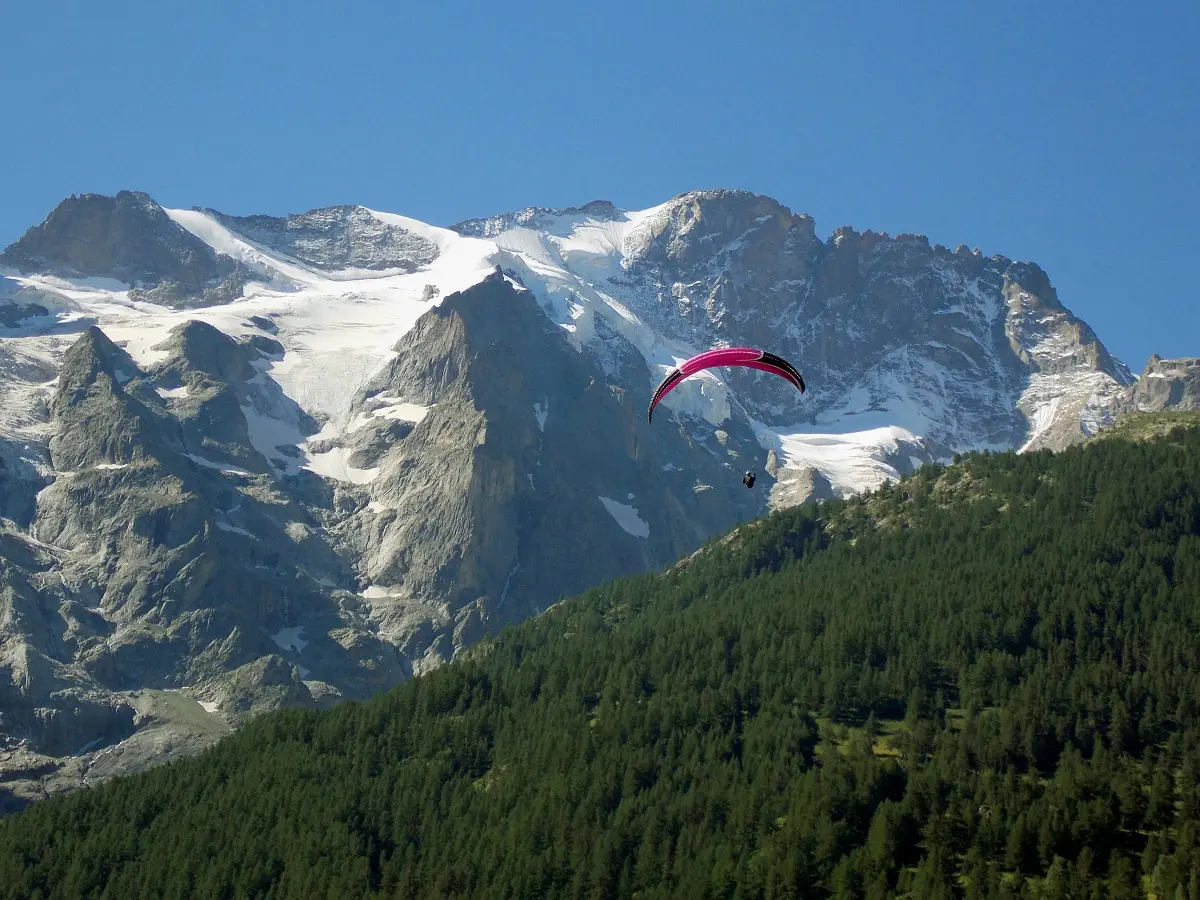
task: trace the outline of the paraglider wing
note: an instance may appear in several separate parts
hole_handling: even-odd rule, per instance
[[[722,348],[704,352],[686,361],[669,372],[654,392],[648,411],[648,422],[652,422],[652,413],[659,402],[685,378],[707,368],[723,366],[743,366],[773,373],[787,379],[802,393],[806,390],[803,380],[798,371],[784,359],[767,351],[751,348]]]

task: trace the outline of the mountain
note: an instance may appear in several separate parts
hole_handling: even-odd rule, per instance
[[[932,245],[922,236],[839,230],[822,242],[811,218],[746,191],[701,191],[633,213],[603,201],[565,210],[531,209],[445,228],[351,205],[283,217],[226,215],[209,209],[164,209],[144,193],[72,196],[0,256],[0,520],[5,718],[0,724],[0,766],[14,803],[196,750],[278,705],[321,706],[370,695],[448,660],[476,641],[595,584],[671,564],[737,523],[811,499],[851,496],[968,449],[1063,449],[1141,405],[1195,403],[1192,369],[1162,362],[1137,380],[1063,304],[1037,265]],[[764,345],[798,364],[810,388],[803,397],[781,379],[747,370],[707,372],[673,390],[652,427],[644,416],[651,389],[678,360],[717,344]],[[739,483],[745,468],[760,471],[754,492]]]
[[[1163,359],[1156,354],[1151,356],[1144,371],[1130,392],[1125,407],[1141,412],[1153,412],[1171,410],[1192,410],[1200,408],[1200,358]]]
[[[247,280],[247,270],[173,221],[159,205],[143,192],[121,191],[114,197],[92,194],[71,197],[59,204],[41,225],[30,228],[23,237],[0,254],[0,265],[10,266],[22,272],[52,273],[68,277],[111,279],[128,287],[129,297],[165,305],[225,303],[238,299]]]
[[[742,525],[670,569],[608,583],[467,650],[451,663],[361,704],[267,714],[201,757],[40,804],[0,824],[0,897],[161,896],[754,897],[1187,897],[1200,877],[1200,672],[1195,640],[1200,559],[1200,414],[1173,414],[1183,426],[1153,440],[1126,440],[1130,427],[1060,453],[969,455],[855,499],[804,505]]]
[[[1039,267],[960,248],[952,252],[918,235],[890,236],[840,227],[827,243],[817,239],[812,218],[794,214],[771,199],[730,191],[692,193],[641,214],[620,214],[609,208],[526,213],[455,226],[460,233],[488,236],[513,259],[504,262],[540,286],[549,306],[584,332],[598,316],[622,327],[610,310],[628,310],[643,328],[623,328],[648,358],[666,361],[657,343],[703,348],[722,342],[775,347],[781,355],[799,360],[813,391],[801,399],[772,379],[735,370],[726,382],[749,417],[772,426],[807,424],[815,432],[843,433],[896,424],[949,448],[1062,445],[1079,438],[1102,412],[1104,399],[1134,380],[1124,365],[1113,359],[1089,328],[1062,306],[1045,273]],[[697,410],[721,420],[725,393],[717,388]]]

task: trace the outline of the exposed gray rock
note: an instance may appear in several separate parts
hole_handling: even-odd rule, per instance
[[[802,466],[783,471],[783,476],[772,488],[770,494],[770,503],[773,508],[787,508],[804,502],[831,499],[838,496],[830,482],[819,470],[811,466]]]
[[[250,439],[248,424],[241,407],[247,392],[247,383],[259,373],[250,362],[261,354],[252,344],[240,344],[210,325],[192,320],[173,329],[171,339],[155,348],[168,351],[168,356],[154,367],[153,374],[158,382],[169,389],[183,387],[187,393],[169,400],[170,412],[180,421],[182,442],[186,450],[212,461],[226,463],[256,472],[270,472],[270,463],[254,446]]]
[[[42,224],[30,228],[23,237],[0,253],[0,263],[24,271],[113,278],[133,287],[140,298],[173,306],[224,302],[239,295],[250,274],[234,260],[218,253],[173,221],[153,199],[141,192],[121,191],[113,197],[96,194],[73,195],[58,205]]]
[[[37,735],[37,749],[49,755],[63,756],[80,752],[90,744],[118,741],[133,732],[134,710],[117,700],[72,663],[90,630],[86,610],[81,609],[56,569],[56,552],[20,534],[1,532],[0,539],[0,731],[7,737]]]
[[[48,308],[36,303],[21,304],[15,303],[0,303],[0,328],[11,328],[16,327],[28,319],[38,317],[50,315]]]
[[[220,681],[224,698],[219,707],[224,716],[235,725],[241,725],[257,714],[286,706],[293,707],[315,706],[315,702],[301,678],[298,667],[289,663],[277,654],[270,654],[239,667]]]
[[[1102,405],[1092,401],[1093,409],[1084,409],[1077,394],[1058,401],[1058,415],[1037,440],[1030,442],[1026,449],[1048,448],[1057,450],[1087,439],[1110,427],[1127,414],[1139,412],[1157,412],[1200,409],[1200,358],[1164,359],[1155,354],[1150,358],[1142,375],[1131,384],[1117,390],[1101,385],[1098,390],[1105,390]],[[1081,414],[1072,415],[1075,410],[1081,410]]]
[[[262,316],[255,315],[249,317],[249,322],[256,327],[270,334],[278,334],[278,325],[270,319]]]
[[[11,275],[0,274],[0,329],[8,329],[25,331],[44,323],[38,321],[52,315],[64,306],[70,304],[63,297],[55,295],[34,284],[23,283]]]
[[[390,420],[385,418],[372,420],[340,443],[348,449],[347,462],[352,466],[363,469],[371,469],[377,467],[385,456],[402,440],[410,434],[414,427],[414,423],[400,420]],[[314,452],[334,445],[332,441],[322,447],[314,442],[309,445]]]
[[[0,437],[0,518],[7,519],[22,527],[27,526],[31,522],[36,510],[36,494],[50,481],[47,477],[40,474],[26,456],[22,455],[10,440]]]
[[[252,335],[242,339],[258,351],[258,357],[277,360],[282,358],[285,352],[285,348],[278,340],[262,335]]]
[[[57,424],[49,446],[54,467],[60,472],[73,472],[102,465],[125,465],[163,458],[168,449],[180,448],[178,427],[163,409],[148,405],[126,391],[125,384],[145,377],[135,362],[97,327],[91,325],[64,356],[51,412]]]
[[[267,415],[291,425],[298,435],[312,434],[319,430],[319,424],[282,393],[275,381],[263,376],[254,363],[281,355],[283,348],[277,340],[256,334],[239,342],[203,321],[191,320],[172,330],[170,339],[154,348],[169,354],[155,365],[151,374],[159,386],[174,393],[183,388],[182,394],[170,394],[166,404],[182,426],[181,441],[186,450],[211,462],[226,463],[255,472],[271,472],[278,468],[287,469],[291,463],[278,461],[296,448],[257,447],[251,437],[249,415]]]
[[[372,486],[372,507],[355,519],[353,534],[364,559],[364,576],[378,594],[368,601],[383,633],[397,636],[411,658],[448,636],[447,652],[606,578],[667,564],[714,533],[756,513],[759,500],[743,489],[730,453],[765,459],[747,430],[718,441],[711,430],[647,426],[639,397],[602,380],[541,313],[531,293],[514,288],[499,272],[479,285],[449,298],[424,316],[398,346],[396,359],[363,392],[432,408],[381,462],[381,473]],[[672,471],[663,471],[666,460],[687,460]],[[649,377],[641,362],[640,381]]]
[[[412,271],[433,261],[438,256],[438,248],[431,241],[395,225],[384,222],[360,206],[336,206],[280,217],[258,215],[241,217],[227,215],[214,210],[201,210],[215,218],[231,230],[257,244],[275,250],[320,270],[364,269]]]
[[[485,238],[493,237],[513,227],[524,227],[539,230],[559,230],[565,225],[569,228],[571,218],[585,216],[602,220],[614,220],[623,215],[611,201],[596,200],[579,207],[548,209],[528,207],[520,211],[496,216],[467,220],[450,227],[462,235]]]
[[[745,412],[768,425],[802,427],[836,420],[844,430],[854,430],[854,418],[895,409],[901,424],[945,447],[1020,446],[1036,441],[1051,399],[1057,397],[1078,440],[1086,434],[1082,424],[1102,415],[1101,409],[1132,376],[1078,319],[1061,305],[1044,272],[1036,266],[961,248],[953,252],[918,235],[889,235],[843,227],[821,242],[810,216],[795,214],[771,198],[742,191],[717,190],[681,194],[631,232],[620,250],[620,269],[594,286],[631,309],[658,334],[700,348],[730,344],[768,347],[797,363],[810,387],[804,398],[779,378],[736,368],[723,374]],[[461,233],[492,236],[514,225],[544,226],[566,235],[572,223],[564,211],[529,211],[455,226]],[[570,296],[543,298],[548,315],[562,317]]]
[[[17,810],[46,796],[87,786],[95,786],[113,777],[134,773],[150,767],[197,754],[230,732],[230,727],[221,716],[207,710],[196,700],[177,691],[139,690],[112,696],[133,715],[134,732],[120,741],[93,740],[81,754],[63,757],[48,756],[35,750],[26,742],[9,742],[0,752],[0,815]]]
[[[64,356],[53,402],[50,453],[58,477],[40,494],[32,537],[0,538],[0,603],[5,613],[0,629],[6,677],[0,678],[1,731],[38,753],[59,758],[80,754],[89,742],[120,743],[131,766],[147,753],[207,745],[176,728],[139,720],[134,706],[120,698],[130,691],[185,687],[219,697],[222,722],[235,725],[263,709],[316,702],[300,673],[308,666],[320,673],[313,686],[320,698],[363,696],[405,678],[409,670],[392,647],[358,625],[367,618],[361,601],[337,585],[354,585],[354,575],[342,549],[300,501],[289,498],[285,482],[198,456],[197,449],[245,461],[255,456],[239,401],[255,402],[258,349],[193,321],[177,328],[165,346],[167,357],[148,374],[98,329],[89,327]],[[159,396],[152,380],[180,382],[197,389],[205,426],[189,408],[178,409]],[[338,508],[329,491],[303,487],[318,478],[296,475],[293,493]],[[284,650],[270,634],[299,620],[307,636]],[[210,393],[235,401],[213,409]],[[129,742],[152,725],[160,731]]]
[[[28,346],[26,340],[0,340],[0,519],[6,519],[22,529],[28,527],[35,513],[37,493],[51,480],[46,430],[49,419],[49,400],[54,389],[55,369],[37,347]]]
[[[1135,411],[1154,412],[1166,410],[1191,410],[1200,409],[1200,357],[1164,359],[1155,354],[1149,360],[1144,371],[1130,391],[1129,404]]]
[[[149,288],[135,287],[128,292],[131,299],[177,308],[196,308],[226,304],[242,297],[244,286],[252,280],[252,273],[238,265],[234,271],[207,284],[199,287],[172,281],[162,281]]]

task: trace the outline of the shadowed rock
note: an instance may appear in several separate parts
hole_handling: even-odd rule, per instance
[[[112,197],[96,194],[73,195],[58,205],[42,224],[30,228],[24,236],[0,254],[0,263],[27,273],[44,272],[73,276],[113,278],[141,291],[140,298],[169,305],[184,305],[194,298],[206,303],[225,302],[239,295],[250,274],[233,259],[218,253],[175,222],[155,201],[142,192],[121,191]]]
[[[256,215],[241,217],[227,215],[213,210],[204,210],[231,230],[261,246],[268,247],[320,270],[337,270],[352,269],[413,271],[432,262],[438,255],[438,247],[427,239],[395,225],[384,222],[360,206],[335,206],[282,217]]]

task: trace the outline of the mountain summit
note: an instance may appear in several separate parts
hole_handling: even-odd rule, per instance
[[[603,580],[668,565],[717,534],[773,508],[867,490],[964,449],[1062,448],[1098,431],[1124,410],[1194,405],[1194,366],[1158,360],[1137,380],[1065,306],[1039,266],[907,236],[841,228],[822,241],[811,218],[748,191],[693,191],[644,211],[625,211],[604,200],[569,209],[532,209],[440,228],[395,214],[346,205],[284,217],[226,215],[206,208],[164,209],[143,193],[71,197],[0,256],[0,577],[5,585],[0,766],[20,797],[94,780],[200,747],[263,709],[365,696],[450,658],[477,639]],[[797,364],[810,388],[803,397],[780,379],[749,371],[706,371],[671,392],[651,427],[644,418],[652,387],[678,362],[711,346],[762,345]],[[754,491],[740,484],[745,468],[760,472]]]

